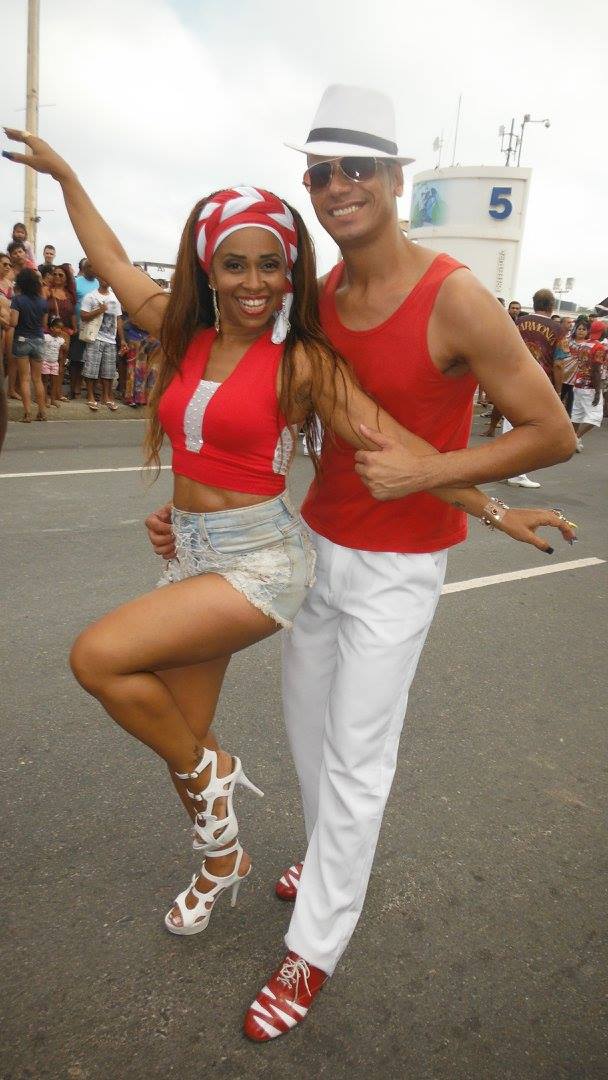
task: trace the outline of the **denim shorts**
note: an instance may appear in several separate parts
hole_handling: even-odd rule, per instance
[[[44,348],[44,338],[40,337],[19,335],[14,337],[12,349],[12,353],[15,357],[20,358],[28,357],[34,361],[42,360]]]
[[[176,558],[168,562],[159,585],[165,585],[206,573],[220,574],[253,605],[281,626],[289,629],[304,599],[307,590],[314,582],[314,551],[304,527],[285,494],[271,500],[244,508],[208,513],[192,513],[173,508],[172,519],[176,548]]]

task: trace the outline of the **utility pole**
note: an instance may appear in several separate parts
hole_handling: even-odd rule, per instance
[[[27,78],[26,97],[26,130],[33,135],[38,135],[39,93],[39,0],[28,0]],[[37,196],[37,171],[26,167],[25,172],[24,211],[24,222],[28,233],[28,237],[35,254],[38,221]]]

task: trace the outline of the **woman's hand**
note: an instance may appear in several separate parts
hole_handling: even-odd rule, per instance
[[[527,543],[548,554],[553,554],[553,549],[547,541],[536,535],[536,529],[545,526],[555,528],[561,532],[563,539],[572,544],[577,540],[575,523],[567,521],[561,511],[538,509],[508,508],[501,522],[496,524],[496,528],[516,540]]]
[[[175,543],[171,521],[171,514],[172,504],[170,502],[147,517],[145,523],[149,539],[156,554],[167,560],[176,558]]]
[[[31,149],[32,154],[23,154],[12,151],[3,151],[1,155],[12,161],[27,165],[41,173],[49,174],[60,182],[72,173],[72,170],[66,161],[62,158],[43,140],[25,131],[4,127],[4,131],[8,138],[17,142],[22,142]]]

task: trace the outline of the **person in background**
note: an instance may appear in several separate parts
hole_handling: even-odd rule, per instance
[[[21,244],[26,252],[27,264],[31,269],[36,269],[35,256],[32,246],[28,239],[27,229],[24,224],[19,222],[14,225],[12,231],[12,242],[17,242]]]
[[[589,323],[586,319],[577,323],[573,338],[569,344],[569,356],[556,361],[554,365],[554,382],[556,390],[559,394],[569,416],[571,418],[574,393],[574,386],[580,355],[580,345],[586,342],[589,330]],[[577,452],[579,452],[578,439],[577,440]]]
[[[561,318],[561,324],[562,330],[565,336],[569,338],[573,331],[574,320],[570,316],[565,316]]]
[[[37,267],[41,273],[45,269],[53,271],[56,253],[56,248],[52,245],[48,244],[43,247],[43,262]]]
[[[46,395],[46,406],[60,408],[60,399],[57,394],[58,380],[60,365],[60,356],[64,346],[64,341],[62,333],[63,325],[59,316],[51,315],[48,319],[48,329],[44,336],[44,348],[41,367],[41,373]]]
[[[19,396],[16,386],[17,378],[17,361],[12,355],[12,349],[13,331],[8,313],[10,309],[10,302],[14,293],[14,275],[8,253],[1,252],[0,257],[0,302],[3,311],[2,330],[0,337],[0,366],[2,370],[2,374],[7,376],[8,380],[6,391],[8,398],[19,400]]]
[[[483,437],[494,437],[498,422],[503,418],[500,412],[494,405],[490,411],[483,414],[484,418],[489,418],[489,422],[488,426],[482,434]],[[508,306],[507,312],[513,322],[517,323],[521,313],[521,305],[519,301],[511,300]],[[486,403],[485,398],[485,393],[480,387],[480,395],[477,401],[482,402],[482,394],[484,401],[481,403]]]
[[[571,348],[577,355],[577,365],[573,383],[573,398],[571,418],[577,440],[576,450],[580,453],[584,450],[582,437],[596,427],[600,427],[603,419],[602,382],[602,371],[605,355],[604,344],[597,338],[598,330],[593,324],[579,322],[575,335],[575,341]]]
[[[77,326],[75,313],[77,296],[75,283],[71,267],[67,262],[53,268],[53,275],[51,292],[49,298],[49,312],[59,316],[62,326],[63,346],[59,358],[59,370],[56,376],[55,399],[62,401],[69,400],[62,392],[65,361],[67,356],[71,338],[76,335]]]
[[[12,241],[7,248],[7,252],[11,261],[11,265],[12,271],[15,277],[22,269],[32,268],[27,256],[25,245],[20,241]]]
[[[99,283],[94,273],[89,258],[83,257],[79,262],[79,272],[75,279],[76,295],[75,316],[77,331],[71,338],[69,352],[70,390],[70,398],[75,399],[80,398],[82,388],[85,342],[80,339],[78,332],[81,328],[80,312],[82,301],[85,296],[99,287]]]
[[[95,342],[87,344],[84,355],[83,374],[87,389],[87,403],[90,411],[99,411],[94,395],[95,382],[100,378],[102,389],[102,402],[112,411],[116,411],[118,407],[112,396],[114,379],[116,375],[117,349],[116,344],[118,339],[121,352],[126,352],[122,321],[122,308],[107,281],[98,277],[99,285],[97,289],[86,294],[81,305],[81,321],[86,322],[101,318]]]
[[[50,298],[52,289],[54,268],[45,268],[38,271],[40,275],[42,287],[42,296],[48,301]]]
[[[124,396],[124,403],[133,408],[146,405],[154,383],[155,372],[151,362],[151,357],[159,342],[149,336],[147,332],[138,327],[129,319],[125,317],[123,329],[127,348],[125,356],[126,366],[126,374]]]
[[[561,327],[561,317],[558,321],[551,318],[556,299],[550,289],[540,289],[533,295],[533,313],[521,315],[517,321],[517,327],[529,351],[545,373],[554,386],[554,363],[568,359],[570,354],[567,339]],[[507,484],[524,488],[537,488],[541,485],[523,473],[506,480]],[[483,434],[487,437],[493,437],[500,418],[494,411],[487,430]],[[503,417],[503,434],[513,429],[509,421]]]
[[[47,302],[42,296],[42,287],[38,271],[30,268],[25,268],[19,272],[15,280],[15,294],[11,301],[11,322],[14,329],[13,353],[17,360],[21,394],[24,412],[21,422],[27,423],[31,422],[30,408],[31,404],[30,379],[33,383],[38,407],[37,420],[46,421],[46,398],[41,376],[41,370],[47,315]]]

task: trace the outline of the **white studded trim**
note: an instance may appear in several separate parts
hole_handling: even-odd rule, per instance
[[[184,430],[186,449],[196,453],[200,452],[204,443],[202,430],[204,414],[208,404],[215,392],[221,384],[208,380],[201,380],[198,385],[187,406],[184,415]]]
[[[272,467],[274,474],[283,475],[287,473],[295,445],[295,438],[292,430],[289,426],[285,426],[282,430],[277,441],[273,457]]]

